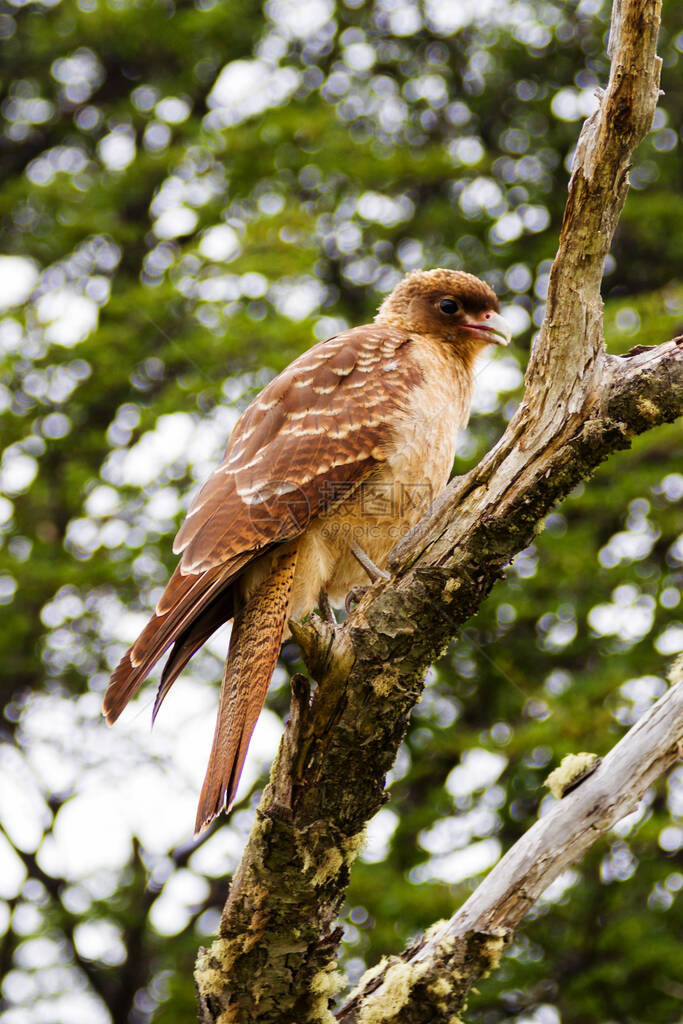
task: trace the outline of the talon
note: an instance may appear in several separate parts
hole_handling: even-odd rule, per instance
[[[345,607],[347,614],[351,614],[352,608],[352,604],[357,604],[371,587],[368,586],[354,586],[348,592],[345,599]]]

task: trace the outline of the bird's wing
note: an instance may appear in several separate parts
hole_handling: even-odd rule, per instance
[[[195,497],[174,542],[174,551],[182,554],[181,566],[184,573],[204,572],[244,551],[256,551],[301,533],[309,521],[342,494],[343,485],[360,480],[383,458],[390,438],[392,413],[406,402],[408,392],[421,374],[412,360],[400,357],[409,336],[401,330],[367,326],[347,331],[311,348],[271,382],[245,412],[236,425],[224,458]]]
[[[195,622],[251,561],[276,544],[297,537],[313,518],[344,496],[386,458],[393,441],[393,415],[408,404],[410,392],[421,379],[421,370],[409,354],[410,335],[399,329],[369,325],[349,330],[310,348],[267,386],[236,423],[223,460],[195,497],[174,542],[174,551],[183,555],[157,605],[154,616],[118,665],[105,695],[104,712],[112,723],[169,645],[187,634]],[[229,609],[223,621],[233,616]]]

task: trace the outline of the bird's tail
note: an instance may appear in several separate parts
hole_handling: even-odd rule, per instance
[[[214,738],[208,766],[199,801],[195,829],[197,834],[233,800],[242,770],[251,735],[262,708],[281,646],[296,563],[296,551],[283,557],[241,610],[235,616],[221,690]]]

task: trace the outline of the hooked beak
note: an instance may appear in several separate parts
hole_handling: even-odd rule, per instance
[[[470,331],[479,335],[482,341],[505,346],[511,342],[511,328],[507,321],[498,313],[491,311],[487,311],[477,318],[470,318],[461,326]]]

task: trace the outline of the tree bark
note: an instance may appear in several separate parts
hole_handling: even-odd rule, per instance
[[[453,480],[427,516],[392,555],[393,578],[372,588],[343,627],[334,627],[315,617],[292,627],[316,686],[312,700],[306,678],[293,679],[292,711],[245,852],[223,912],[218,939],[198,957],[196,972],[200,1022],[284,1024],[334,1020],[328,1006],[336,988],[335,955],[342,931],[335,924],[365,825],[386,801],[385,777],[394,760],[411,711],[422,691],[425,672],[482,602],[508,562],[542,529],[543,517],[612,452],[628,447],[633,436],[673,419],[683,411],[683,338],[615,358],[604,350],[600,288],[603,264],[627,191],[627,171],[632,152],[650,128],[658,94],[660,62],[655,53],[660,0],[615,0],[610,39],[611,75],[598,110],[582,127],[556,259],[551,270],[546,316],[528,364],[523,403],[498,444],[469,475]],[[482,932],[467,945],[454,932],[449,974],[432,980],[445,999],[453,970],[470,958],[487,970],[504,937]],[[340,1017],[367,1023],[394,1019],[371,1014],[372,993]],[[407,960],[421,972],[430,959],[413,951]],[[420,950],[436,948],[430,939]],[[612,782],[615,807],[620,798]],[[384,968],[383,990],[390,983]]]

